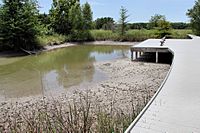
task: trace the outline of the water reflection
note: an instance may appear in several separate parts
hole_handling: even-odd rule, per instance
[[[97,61],[111,60],[113,59],[126,57],[130,48],[126,46],[73,46],[75,47],[70,47],[46,53],[40,54],[42,55],[23,57],[19,57],[18,60],[15,57],[15,61],[10,62],[9,60],[13,60],[13,58],[8,58],[3,60],[10,63],[4,63],[0,64],[0,92],[1,98],[9,99],[10,98],[15,98],[34,95],[50,93],[48,92],[53,91],[60,91],[74,85],[77,85],[83,82],[90,82],[103,80],[106,77],[101,73],[94,67],[93,63]]]

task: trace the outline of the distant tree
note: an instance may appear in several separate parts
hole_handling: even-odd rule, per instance
[[[147,29],[148,27],[148,23],[130,23],[128,24],[129,28],[130,29]]]
[[[38,13],[37,6],[37,1],[33,0],[3,0],[3,3],[0,10],[0,19],[1,21],[0,26],[1,46],[4,47],[8,47],[15,50],[20,50],[21,48],[29,50],[35,49],[37,45],[36,40],[36,36],[38,32],[37,29],[37,17]]]
[[[169,36],[171,33],[170,32],[171,26],[170,22],[169,22],[165,20],[161,20],[159,21],[158,22],[158,27],[157,28],[159,32],[158,31],[159,37]]]
[[[171,23],[172,28],[175,29],[189,29],[190,27],[189,23],[178,22],[175,22]]]
[[[165,20],[162,20],[158,21],[158,29],[163,30],[168,30],[172,27],[171,26],[170,22],[169,22]]]
[[[87,1],[82,7],[82,11],[84,24],[84,29],[87,30],[92,29],[92,25],[93,15],[90,5]]]
[[[119,25],[120,33],[122,36],[125,35],[127,23],[128,23],[127,18],[130,16],[128,15],[127,14],[128,10],[126,9],[122,6],[120,10],[120,16]]]
[[[103,24],[102,29],[105,30],[114,30],[115,28],[115,24],[113,22],[110,22]]]
[[[171,27],[171,23],[167,21],[165,16],[164,15],[154,14],[156,15],[152,16],[149,22],[148,30],[149,29],[154,29],[158,30],[158,35],[159,37],[163,37],[171,34],[170,31]]]
[[[114,19],[110,17],[102,17],[104,18],[99,18],[95,20],[95,28],[97,29],[112,30],[114,29],[114,24],[115,26],[114,22],[115,23]]]
[[[195,34],[200,35],[200,0],[197,0],[195,3],[195,4],[192,9],[189,9],[187,13],[188,17],[189,16],[191,20],[190,19],[192,30],[193,28],[194,33],[197,33]]]
[[[152,15],[150,21],[149,19],[149,24],[148,28],[150,29],[154,29],[154,28],[158,27],[159,20],[160,21],[165,21],[166,19],[164,15],[155,14],[153,17]]]

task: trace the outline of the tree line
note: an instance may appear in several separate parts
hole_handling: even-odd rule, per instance
[[[111,30],[118,33],[123,37],[128,29],[155,29],[159,31],[162,36],[168,34],[168,30],[172,28],[175,29],[187,29],[191,27],[196,34],[200,36],[200,0],[196,0],[194,7],[187,12],[187,16],[189,16],[191,20],[190,23],[172,23],[166,20],[165,16],[157,14],[151,17],[148,23],[131,23],[127,21],[129,16],[127,8],[121,7],[119,15],[119,21],[115,22],[113,18],[107,17],[99,18],[93,21],[93,13],[90,5],[87,1],[85,4],[81,5],[79,0],[54,0],[48,14],[40,14],[38,9],[39,5],[37,0],[2,0],[2,4],[0,6],[0,49],[12,49],[17,51],[22,49],[31,50],[37,49],[38,47],[37,37],[44,35],[50,35],[57,34],[66,35],[70,41],[74,41],[91,40],[91,36],[89,31],[92,29],[98,29]]]
[[[98,18],[94,23],[94,27],[92,28],[97,29],[110,30],[114,30],[114,28],[115,28],[117,24],[115,22],[113,18],[109,17],[101,17],[103,18]],[[146,29],[150,30],[155,28],[153,27],[152,27],[150,22],[142,22],[130,23],[130,21],[127,25],[127,29],[136,29],[140,30],[142,29]],[[190,23],[180,22],[170,22],[171,28],[174,29],[191,29],[191,27]]]

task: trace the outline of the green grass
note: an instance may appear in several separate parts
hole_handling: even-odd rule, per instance
[[[149,38],[156,38],[155,33],[157,31],[153,30],[128,30],[126,33],[126,35],[122,36],[115,32],[108,30],[91,30],[90,32],[92,37],[93,37],[94,40],[99,41],[109,40],[114,41],[142,41]]]
[[[143,29],[141,30],[128,30],[124,36],[120,36],[118,33],[108,30],[92,30],[90,31],[91,35],[92,36],[94,40],[101,41],[105,40],[120,41],[139,41],[137,42],[143,41],[150,38],[160,38],[159,36],[159,32],[156,30],[149,30]],[[187,34],[192,34],[192,30],[176,30],[172,29],[174,30],[170,30],[171,35],[167,36],[170,38],[180,39],[184,39],[187,38]]]
[[[113,32],[114,31],[108,30],[91,30],[90,33],[93,39],[97,41],[112,40],[116,40],[118,38],[118,34]]]
[[[192,34],[193,33],[192,30],[186,29],[188,30],[172,30],[171,33],[171,38],[178,39],[186,39],[187,38],[187,34]]]
[[[56,34],[52,35],[48,35],[38,36],[37,40],[38,38],[38,42],[41,46],[50,45],[50,43],[57,43],[58,44],[63,43],[67,40],[67,36]]]
[[[143,29],[141,30],[128,30],[124,36],[119,35],[117,32],[114,32],[110,30],[90,30],[89,33],[91,35],[85,34],[85,35],[83,34],[81,40],[86,41],[103,41],[107,40],[114,41],[127,41],[138,42],[143,41],[150,38],[160,38],[159,36],[159,32],[156,30],[149,30]],[[49,35],[39,36],[38,39],[39,44],[42,46],[48,45],[53,43],[58,44],[59,44],[67,41],[71,39],[67,36],[55,34],[53,35]],[[185,39],[187,38],[187,34],[192,34],[192,30],[187,29],[185,30],[175,30],[173,29],[169,31],[170,33],[170,35],[168,35],[168,38],[179,39]],[[74,41],[79,41],[78,36]]]
[[[125,36],[126,37],[125,40],[128,41],[143,41],[150,38],[157,38],[157,31],[155,30],[148,30],[142,29],[144,30],[128,30]]]

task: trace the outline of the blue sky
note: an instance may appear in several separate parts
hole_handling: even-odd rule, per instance
[[[90,3],[92,7],[94,20],[95,19],[99,17],[104,17],[108,16],[112,17],[117,21],[119,18],[119,10],[121,6],[123,6],[127,9],[130,16],[129,19],[130,22],[147,22],[153,14],[160,14],[165,15],[168,20],[170,21],[177,22],[181,21],[184,22],[188,22],[189,20],[186,15],[187,10],[191,8],[194,4],[195,0],[81,0],[81,3],[85,3],[86,1]],[[43,12],[48,12],[48,11],[51,6],[52,0],[39,0],[40,6],[41,6],[40,11]]]

